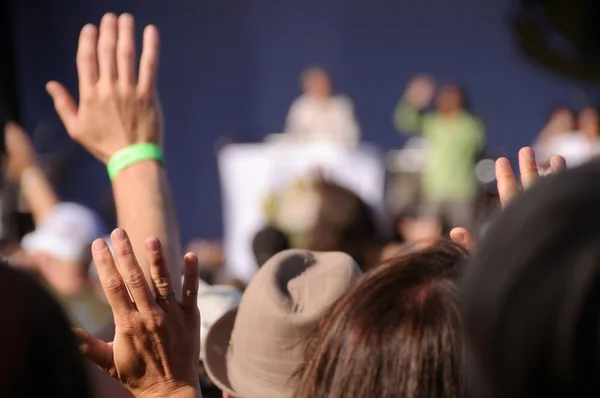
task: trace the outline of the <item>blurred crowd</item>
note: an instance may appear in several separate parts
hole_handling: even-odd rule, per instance
[[[93,209],[61,199],[27,132],[15,122],[3,120],[5,149],[0,230],[2,258],[0,266],[0,397],[230,397],[234,398],[397,397],[416,398],[598,396],[598,336],[600,253],[596,242],[597,189],[600,121],[595,107],[585,106],[577,114],[565,107],[555,108],[535,142],[519,151],[516,174],[507,158],[494,159],[493,180],[479,181],[475,171],[486,150],[485,123],[470,110],[464,89],[455,82],[437,83],[432,76],[420,75],[411,79],[390,117],[400,133],[416,137],[421,167],[395,172],[413,174],[417,194],[407,200],[402,186],[391,186],[403,176],[389,174],[387,202],[384,223],[358,194],[315,168],[314,172],[264,200],[265,221],[249,242],[257,270],[249,283],[222,272],[229,265],[220,241],[193,240],[183,247],[161,150],[164,134],[156,83],[160,36],[156,26],[145,27],[138,63],[133,16],[106,14],[98,27],[88,24],[81,29],[76,59],[79,84],[78,103],[62,84],[52,81],[45,86],[70,137],[106,166],[111,182],[118,228],[110,232]],[[301,74],[302,95],[291,104],[284,132],[267,138],[269,142],[328,144],[351,152],[361,145],[361,130],[350,98],[336,94],[328,71],[315,65]]]

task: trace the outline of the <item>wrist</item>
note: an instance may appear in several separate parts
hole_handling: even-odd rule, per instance
[[[153,176],[158,176],[164,172],[164,169],[162,165],[159,161],[149,159],[131,165],[122,171],[112,179],[112,185],[119,185],[128,184],[132,181],[146,181]]]
[[[152,143],[137,143],[125,147],[113,154],[107,164],[107,170],[111,180],[135,164],[151,160],[162,164],[163,160],[163,151],[161,147]]]

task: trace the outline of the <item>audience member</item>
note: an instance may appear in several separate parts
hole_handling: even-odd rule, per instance
[[[26,397],[90,398],[94,396],[84,361],[79,352],[76,338],[70,330],[68,319],[52,296],[33,277],[1,260],[0,265],[0,317],[2,324],[0,331],[0,340],[4,343],[0,344],[0,396],[13,398]]]
[[[394,113],[395,126],[403,132],[409,134],[421,133],[426,140],[428,147],[428,159],[422,179],[422,192],[426,215],[447,220],[452,227],[462,226],[469,227],[473,221],[474,203],[478,193],[474,170],[476,157],[483,148],[485,140],[484,126],[480,120],[467,110],[464,90],[456,84],[445,84],[439,88],[436,100],[436,111],[422,113],[433,99],[436,88],[432,78],[425,76],[418,76],[410,82]]]
[[[353,192],[339,185],[326,181],[320,181],[318,188],[320,202],[316,225],[309,232],[303,247],[309,250],[318,251],[340,251],[348,254],[353,257],[363,270],[369,269],[377,264],[381,246],[374,216],[368,205]]]
[[[224,397],[265,398],[279,398],[292,397],[298,385],[290,379],[303,360],[304,344],[306,336],[319,322],[328,306],[345,293],[360,274],[360,269],[350,257],[341,253],[314,253],[304,250],[289,250],[277,254],[261,267],[243,295],[240,305],[223,316],[210,328],[206,341],[206,355],[204,364],[212,380],[224,393]]]
[[[127,230],[131,237],[136,253],[145,251],[145,239],[150,235],[159,238],[165,249],[167,264],[172,267],[171,274],[178,276],[181,272],[181,245],[171,192],[163,164],[163,131],[162,114],[156,88],[159,50],[159,33],[155,26],[149,25],[144,30],[141,55],[139,61],[139,73],[136,73],[135,24],[131,14],[124,14],[119,17],[109,13],[103,16],[99,29],[90,24],[83,27],[80,34],[77,52],[77,66],[80,103],[77,105],[65,87],[56,81],[49,82],[45,87],[52,99],[56,110],[71,138],[78,142],[107,167],[111,180],[119,226]],[[150,263],[144,257],[139,261],[147,281],[153,289]],[[177,277],[173,282],[173,290],[178,298],[181,294],[180,281]]]
[[[110,321],[110,312],[108,306],[100,301],[95,294],[89,268],[91,260],[90,248],[93,241],[103,235],[104,228],[100,219],[94,212],[80,205],[73,203],[59,203],[39,222],[35,231],[25,236],[21,243],[24,250],[31,256],[35,270],[42,276],[62,304],[74,323],[92,333],[97,331]]]
[[[565,158],[570,168],[576,167],[586,163],[595,157],[600,155],[600,123],[597,111],[594,107],[588,106],[580,110],[577,120],[577,128],[575,131],[571,130],[556,132],[537,145],[540,150],[537,158],[540,163],[546,162],[550,155],[560,155]]]
[[[352,102],[347,97],[334,95],[331,78],[327,71],[320,67],[311,67],[304,71],[301,78],[303,95],[294,101],[289,111],[286,122],[286,133],[292,135],[295,139],[305,142],[329,142],[341,145],[355,146],[360,140],[360,130],[354,115]]]
[[[291,248],[289,237],[282,231],[272,226],[265,226],[256,233],[252,242],[252,248],[258,268],[262,267],[271,257],[280,252]]]
[[[600,191],[593,182],[600,177],[599,164],[590,164],[549,178],[540,182],[521,197],[513,200],[493,226],[481,244],[464,284],[464,317],[469,346],[469,382],[470,396],[477,397],[597,396],[600,392],[597,374],[599,369],[598,350],[599,273],[600,253],[596,242],[600,237],[600,230],[593,221],[600,215],[597,204],[600,199]]]
[[[458,311],[459,293],[454,281],[465,258],[465,250],[450,242],[442,241],[426,249],[398,255],[389,259],[377,268],[366,274],[327,310],[308,342],[304,361],[298,373],[296,398],[340,398],[345,397],[364,398],[369,397],[398,398],[462,397],[464,388],[463,367],[463,342],[460,318]]]
[[[553,109],[550,114],[547,123],[539,134],[534,144],[534,148],[536,153],[536,161],[542,165],[546,164],[554,153],[555,148],[553,148],[556,137],[575,132],[577,130],[575,118],[572,110],[566,107],[561,106]]]

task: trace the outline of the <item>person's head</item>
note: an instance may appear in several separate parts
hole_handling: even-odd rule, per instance
[[[455,83],[445,83],[440,87],[436,97],[436,109],[443,114],[453,114],[465,108],[466,106],[466,95],[464,89],[459,85]]]
[[[575,121],[575,117],[572,110],[567,107],[560,106],[552,109],[549,116],[547,124],[553,131],[560,133],[568,132],[576,130]]]
[[[60,203],[47,215],[39,223],[35,231],[25,236],[22,240],[21,244],[24,249],[33,259],[39,271],[55,289],[62,293],[68,294],[75,293],[82,288],[86,281],[91,260],[91,244],[94,239],[101,237],[104,232],[104,228],[99,216],[91,210],[83,206],[73,203]]]
[[[600,186],[596,183],[600,178],[600,165],[595,163],[564,172],[541,181],[513,202],[487,232],[470,267],[463,288],[464,310],[463,314],[468,347],[469,385],[473,397],[539,397],[560,396],[579,397],[600,395],[600,326],[598,315],[600,311],[600,226]]]
[[[283,231],[271,226],[265,226],[256,233],[252,242],[252,248],[256,261],[257,265],[259,268],[271,258],[271,257],[280,252],[291,248],[289,238]]]
[[[599,140],[599,124],[600,122],[598,112],[595,107],[589,106],[585,106],[579,113],[578,118],[578,122],[579,130],[583,131],[590,140]]]
[[[67,318],[54,298],[30,275],[9,265],[4,261],[0,261],[0,317],[2,324],[0,331],[0,397],[43,397],[85,398],[93,396],[84,359],[80,354],[76,338],[71,331]]]
[[[213,324],[206,337],[204,366],[212,381],[229,396],[272,398],[291,397],[296,388],[291,378],[303,359],[306,336],[316,327],[326,309],[347,290],[360,274],[360,269],[350,257],[341,253],[316,253],[303,250],[289,250],[277,254],[261,267],[249,284],[238,307],[229,311]]]
[[[310,96],[318,98],[329,98],[332,94],[332,82],[329,74],[323,67],[308,67],[302,74],[301,79],[303,91]]]
[[[320,198],[320,204],[316,223],[308,235],[305,249],[317,251],[340,251],[348,254],[356,260],[363,270],[370,268],[377,259],[375,248],[378,244],[378,235],[376,222],[369,206],[353,192],[346,188],[331,182],[323,181],[319,183],[318,191]]]
[[[465,251],[451,242],[442,241],[426,249],[410,251],[389,259],[380,266],[366,274],[327,310],[318,327],[308,339],[304,362],[297,374],[299,388],[295,398],[340,398],[344,397],[363,398],[398,398],[463,397],[463,341],[458,306],[458,291],[454,280],[465,257]]]

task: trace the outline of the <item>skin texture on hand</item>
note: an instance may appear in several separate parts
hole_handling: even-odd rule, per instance
[[[77,63],[80,102],[77,106],[68,91],[58,82],[48,82],[47,89],[53,100],[55,108],[62,120],[70,136],[105,164],[118,150],[135,143],[153,143],[161,145],[163,137],[161,114],[156,88],[159,53],[159,36],[157,28],[152,25],[145,27],[138,74],[135,70],[136,58],[133,16],[124,14],[117,18],[114,14],[105,14],[98,29],[92,25],[87,25],[81,30],[77,54]],[[154,161],[144,161],[130,166],[112,180],[119,227],[127,230],[131,237],[136,254],[144,254],[144,239],[149,235],[157,237],[162,242],[167,260],[173,275],[180,275],[181,249],[178,226],[171,193],[163,167]],[[152,282],[149,263],[140,255],[142,268],[148,284]],[[175,280],[172,286],[176,295],[180,297],[181,282]]]
[[[189,253],[184,259],[184,295],[180,302],[168,294],[172,289],[170,285],[172,281],[159,240],[152,238],[147,240],[147,256],[152,267],[153,283],[158,295],[169,297],[155,300],[139,266],[130,241],[124,230],[118,229],[110,236],[115,252],[114,258],[104,240],[95,240],[92,251],[102,286],[113,312],[116,328],[113,342],[106,343],[81,330],[76,330],[84,355],[106,373],[118,379],[135,397],[186,396],[195,391],[199,391],[197,372],[200,343],[199,338],[200,318],[196,302],[199,279],[199,269],[196,255]]]

